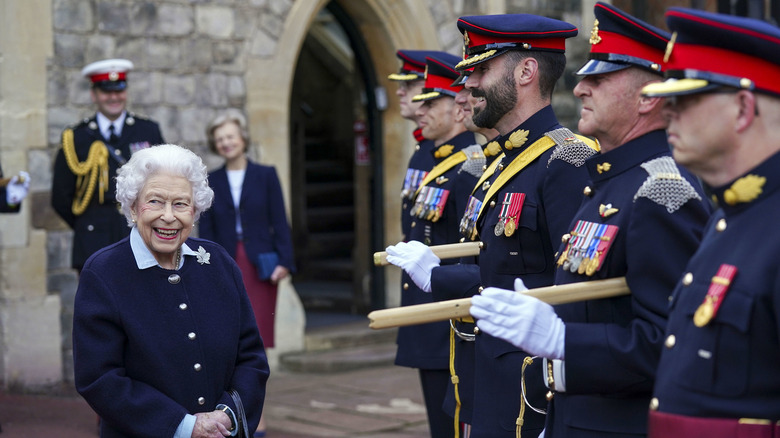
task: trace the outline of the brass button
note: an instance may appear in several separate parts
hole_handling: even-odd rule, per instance
[[[483,165],[482,168],[482,170],[483,172],[487,170],[487,165]]]
[[[403,285],[403,289],[406,290],[410,289],[409,288],[409,284],[408,283],[404,283]]]
[[[480,329],[475,324],[473,331],[474,335],[479,335],[480,333]]]
[[[650,410],[656,411],[659,407],[659,402],[658,398],[653,397],[651,400],[650,405]]]
[[[420,150],[420,145],[418,144],[415,146],[415,150],[418,151]]]
[[[415,227],[416,226],[416,222],[412,222],[411,225],[411,227]]]
[[[500,171],[504,169],[503,163],[500,163],[498,166],[498,170]]]
[[[186,303],[181,303],[179,306],[180,309],[183,310],[187,310],[188,306]]]
[[[670,349],[673,348],[676,342],[676,338],[675,335],[671,334],[666,338],[665,342],[665,346]]]
[[[561,238],[562,243],[567,243],[571,238],[572,237],[571,234],[567,233],[562,236],[562,240]]]
[[[484,287],[483,286],[479,286],[478,288],[478,292],[481,293],[484,289]]]
[[[493,208],[496,206],[496,203],[494,199],[492,202],[491,200],[490,207]]]
[[[726,222],[725,218],[720,218],[722,219],[719,219],[715,227],[718,232],[722,232],[726,230],[727,226],[727,222]]]
[[[196,363],[195,365],[194,363],[193,369],[197,372],[201,371],[202,367],[200,363]]]
[[[190,332],[188,335],[188,338],[191,340],[195,340],[196,338],[196,334],[194,332]]]
[[[682,284],[685,286],[688,286],[692,284],[693,280],[693,274],[690,272],[689,272],[685,274],[682,280]]]
[[[168,282],[171,284],[177,284],[180,282],[181,278],[178,274],[171,274],[168,278]]]
[[[197,399],[197,403],[200,405],[204,405],[205,403],[205,399],[204,397],[200,397]]]
[[[554,393],[552,391],[548,391],[546,395],[546,399],[549,403],[550,400],[551,402],[554,397]]]
[[[590,196],[592,193],[592,189],[588,186],[586,186],[583,191],[583,194],[586,196]]]

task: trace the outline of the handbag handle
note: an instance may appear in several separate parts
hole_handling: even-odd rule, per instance
[[[236,407],[237,425],[238,431],[236,436],[240,438],[250,438],[250,434],[248,428],[246,415],[239,393],[234,389],[230,389],[228,392],[232,399]]]

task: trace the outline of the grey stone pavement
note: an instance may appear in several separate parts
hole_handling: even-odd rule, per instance
[[[389,336],[378,342],[304,355],[288,367],[272,373],[268,383],[265,410],[268,426],[267,438],[348,437],[379,438],[383,437],[408,438],[429,437],[417,370],[392,366],[395,347]],[[93,438],[97,436],[96,416],[88,405],[70,387],[56,391],[58,395],[25,395],[0,391],[0,438]],[[342,329],[350,332],[354,338],[364,339],[366,335],[353,324]],[[357,327],[365,327],[365,323],[361,321]],[[335,333],[328,342],[339,336]]]
[[[268,423],[267,438],[344,437],[379,438],[383,437],[420,438],[428,436],[426,418],[416,370],[397,367],[391,365],[329,374],[275,372],[269,380],[265,411]],[[89,406],[78,395],[43,396],[0,393],[0,438],[35,438],[39,437],[74,438],[96,438],[96,417]]]

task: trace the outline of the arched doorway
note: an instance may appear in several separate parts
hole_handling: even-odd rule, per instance
[[[381,124],[380,111],[386,107],[387,99],[383,88],[377,86],[376,77],[366,44],[356,25],[344,9],[335,2],[330,2],[321,9],[310,26],[300,51],[293,79],[290,104],[290,153],[291,167],[298,170],[291,173],[291,184],[294,189],[291,198],[292,224],[298,269],[293,282],[307,313],[307,326],[311,328],[328,321],[338,322],[344,319],[336,315],[362,315],[383,300],[383,272],[370,265],[372,249],[383,245],[382,160]]]

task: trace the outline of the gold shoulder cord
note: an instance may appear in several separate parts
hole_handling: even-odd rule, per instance
[[[68,166],[72,173],[77,176],[76,193],[72,207],[73,214],[77,216],[83,214],[93,197],[97,183],[99,182],[99,203],[104,204],[104,194],[108,189],[109,176],[108,151],[103,142],[96,140],[91,144],[87,159],[83,162],[79,162],[75,151],[74,136],[72,129],[66,129],[63,135],[63,151]]]

